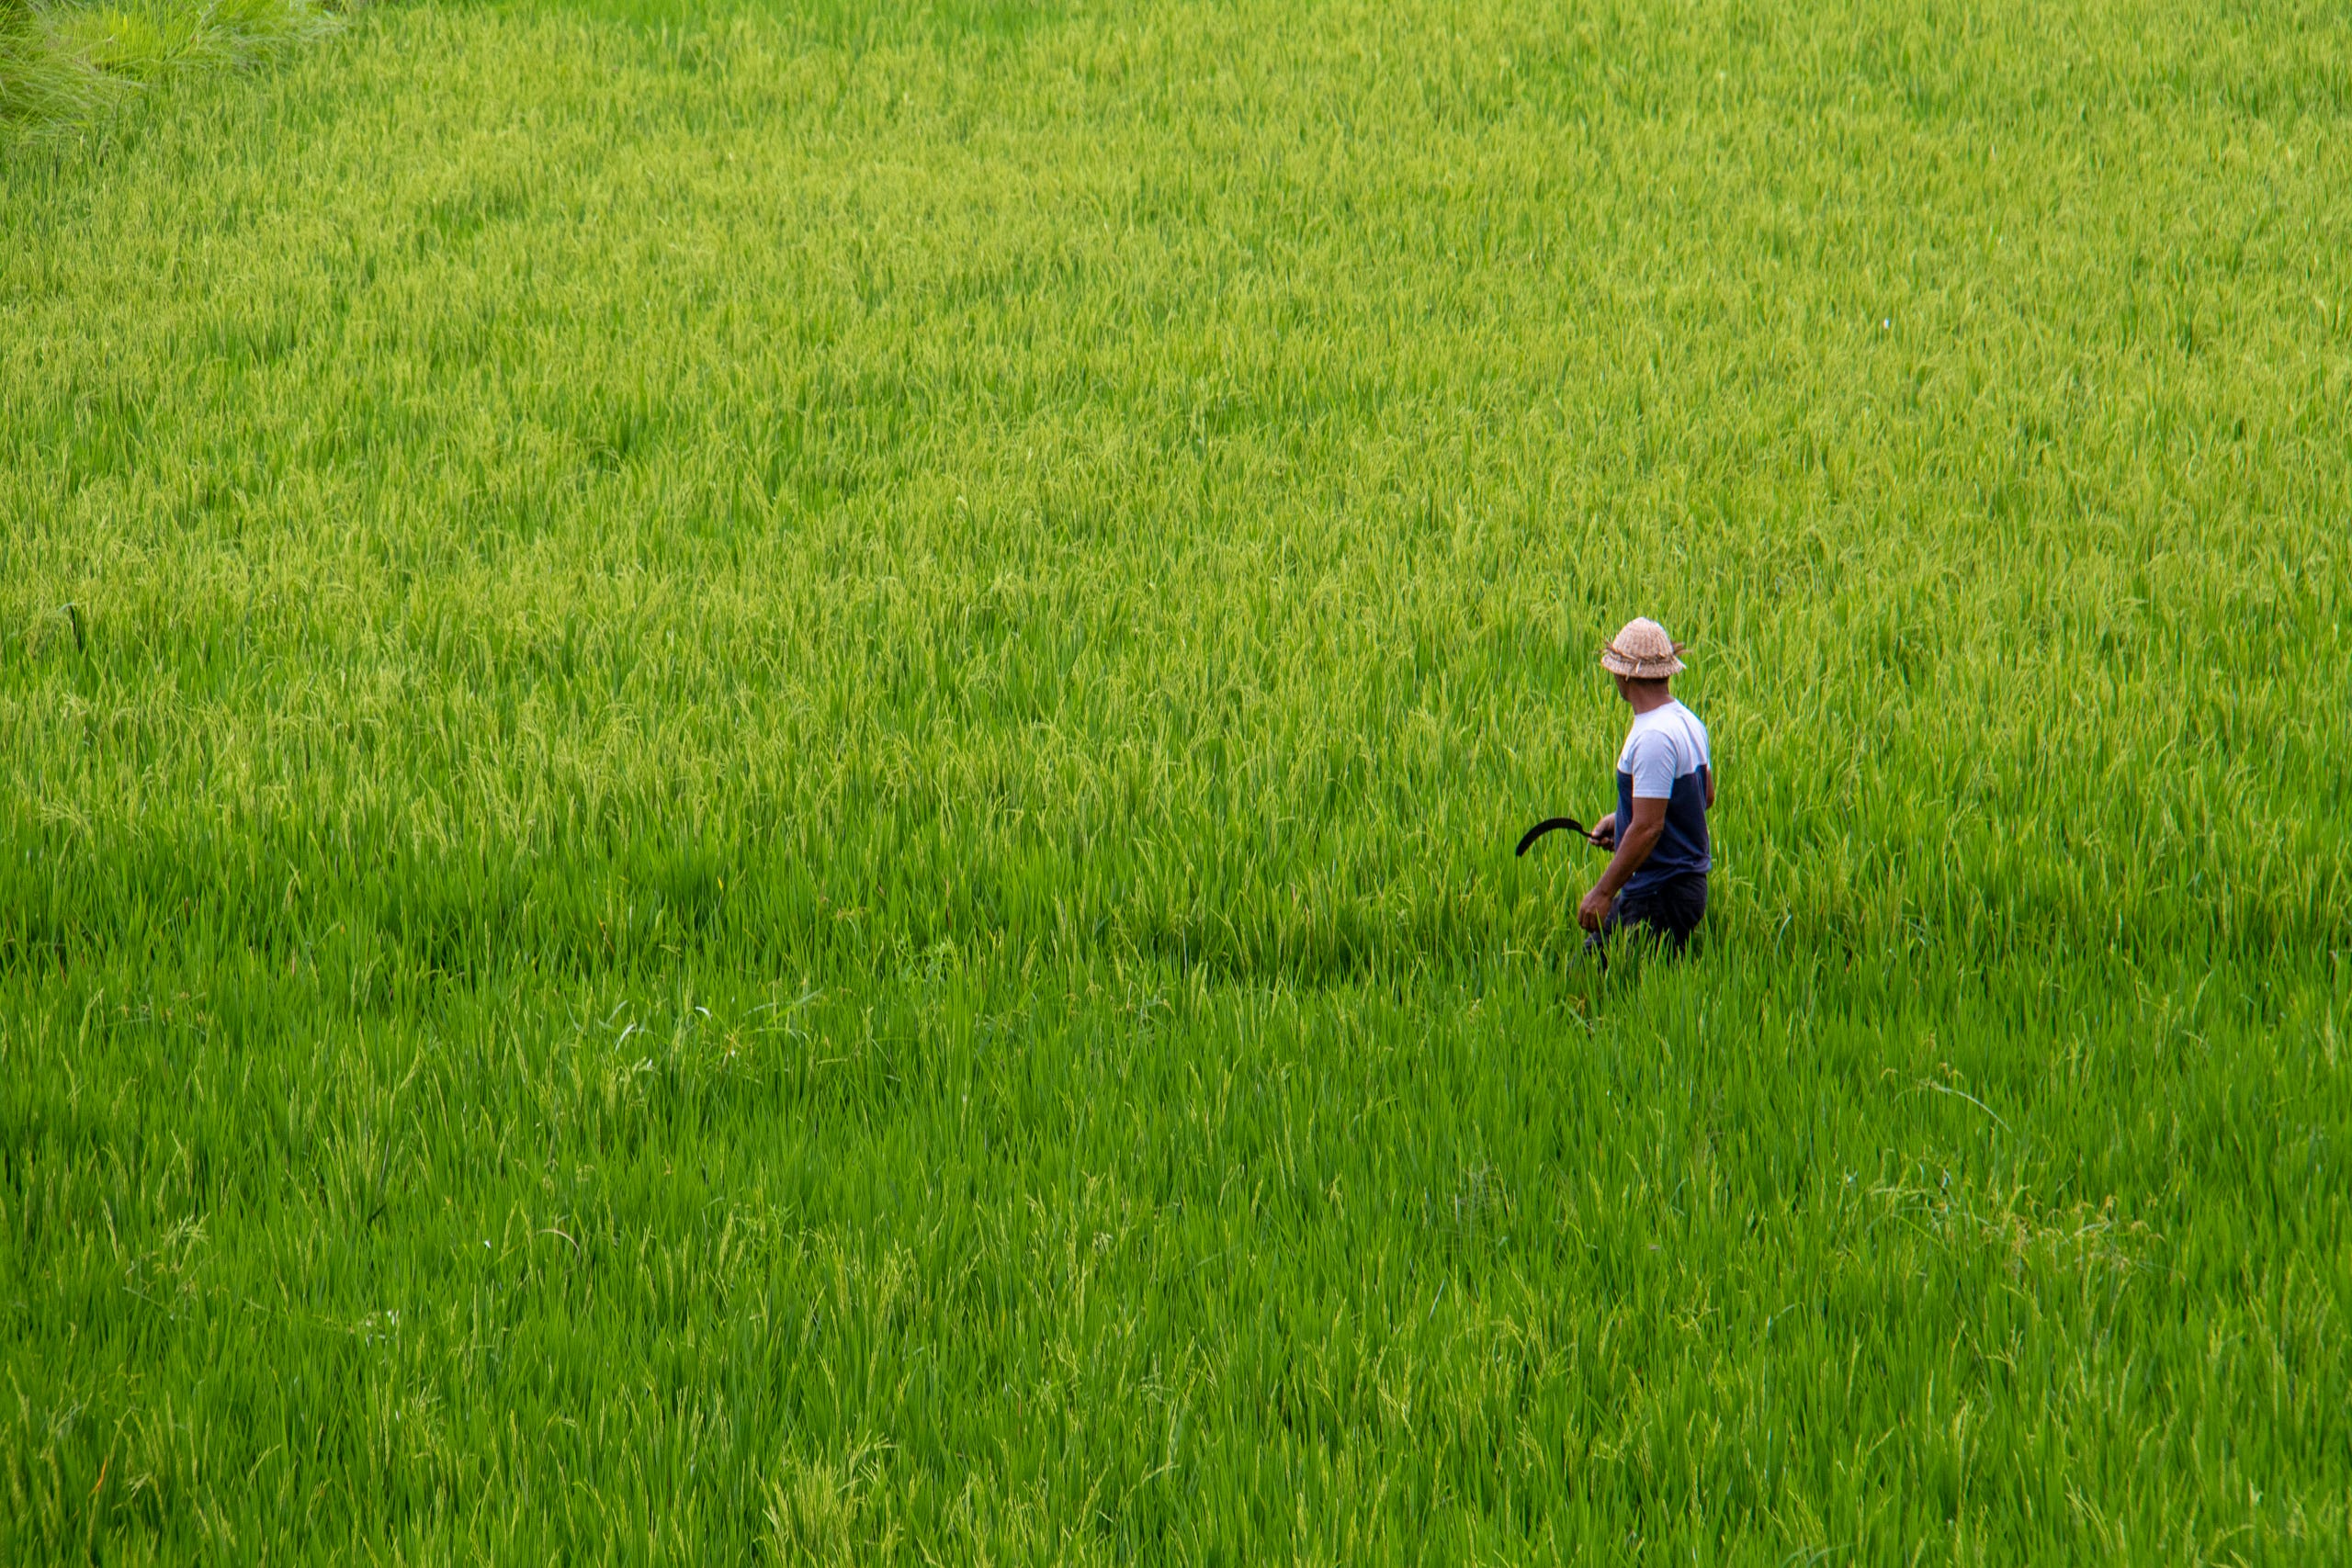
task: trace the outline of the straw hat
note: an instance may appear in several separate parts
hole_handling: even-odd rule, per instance
[[[1613,674],[1636,679],[1662,679],[1682,671],[1685,667],[1679,656],[1686,645],[1673,641],[1659,624],[1644,616],[1628,622],[1599,656],[1602,667]]]

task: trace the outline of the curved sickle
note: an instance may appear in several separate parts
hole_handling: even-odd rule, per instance
[[[1526,831],[1519,842],[1515,851],[1516,855],[1524,856],[1534,843],[1545,834],[1557,829],[1565,829],[1576,833],[1581,837],[1588,836],[1583,825],[1572,818],[1555,817],[1539,822]]]

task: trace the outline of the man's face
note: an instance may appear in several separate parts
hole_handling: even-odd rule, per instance
[[[1611,672],[1611,677],[1619,695],[1630,705],[1632,700],[1631,687],[1629,678]]]

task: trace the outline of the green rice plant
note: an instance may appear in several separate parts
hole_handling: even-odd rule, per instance
[[[28,0],[7,0],[0,6],[0,128],[82,118],[107,97],[110,84],[86,59],[60,45],[48,24],[47,14],[36,10]]]
[[[2330,6],[1274,6],[607,5],[373,9],[279,69],[141,96],[105,144],[0,164],[0,1551],[8,1561],[2335,1562],[2352,1538],[2346,957],[2352,950],[2346,523],[2352,515],[2352,24]],[[1724,776],[1710,925],[1687,961],[1595,973],[1571,914],[1591,866],[1557,843],[1510,855],[1527,821],[1602,806],[1623,716],[1591,655],[1634,612],[1684,637]]]
[[[243,68],[319,38],[334,28],[345,6],[327,0],[136,0],[128,6],[36,5],[33,0],[8,0],[0,8],[0,122],[19,130],[79,126],[121,103],[130,89],[186,71]]]

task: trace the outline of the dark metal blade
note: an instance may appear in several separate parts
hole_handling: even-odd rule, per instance
[[[1566,829],[1585,837],[1587,831],[1584,826],[1572,818],[1555,817],[1539,822],[1526,831],[1519,842],[1515,851],[1516,855],[1524,856],[1534,843],[1545,834],[1556,829]]]

